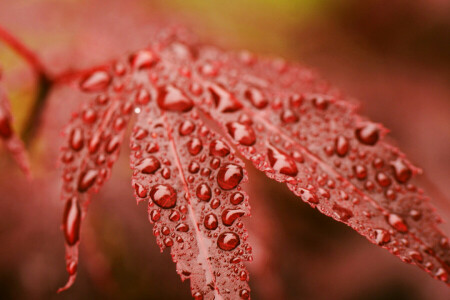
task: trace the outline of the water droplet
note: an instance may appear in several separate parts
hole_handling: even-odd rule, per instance
[[[283,174],[290,176],[297,176],[298,170],[296,164],[293,158],[292,158],[281,150],[276,148],[272,146],[268,146],[267,154],[271,167],[276,171]]]
[[[135,190],[136,195],[140,197],[141,198],[145,198],[147,195],[148,191],[143,185],[139,183],[136,183],[134,184]]]
[[[216,108],[221,112],[226,113],[230,112],[234,112],[241,109],[243,107],[241,103],[229,92],[227,91],[223,88],[217,85],[213,85],[208,88],[210,92]]]
[[[242,289],[239,293],[239,294],[242,300],[243,299],[249,299],[250,297],[250,292],[246,289]]]
[[[378,172],[376,176],[376,181],[381,185],[379,186],[385,187],[389,186],[391,184],[391,180],[385,173],[381,172]]]
[[[161,174],[163,178],[168,179],[170,178],[171,174],[171,172],[169,168],[164,168],[161,170]]]
[[[420,211],[412,209],[410,212],[410,216],[415,220],[418,221],[421,217],[422,215]]]
[[[195,300],[203,300],[203,294],[200,292],[196,292],[192,295],[194,299]]]
[[[70,144],[70,146],[73,150],[78,151],[82,149],[84,144],[84,142],[83,131],[79,128],[74,128],[71,133],[69,142]]]
[[[158,96],[157,101],[160,108],[166,110],[172,111],[185,112],[189,111],[193,108],[194,104],[192,100],[185,95],[182,91],[175,87],[171,85],[167,85],[158,89]]]
[[[353,213],[350,210],[343,207],[335,203],[334,203],[332,208],[333,208],[334,213],[337,218],[344,222],[346,222],[351,218],[353,217]]]
[[[238,209],[225,209],[222,214],[221,216],[222,220],[222,223],[227,226],[231,226],[237,218],[238,218],[244,215],[246,213],[242,210]]]
[[[166,209],[175,207],[176,203],[177,197],[176,191],[169,185],[162,184],[158,184],[154,186],[153,187],[150,192],[150,196],[154,203],[158,205],[159,207],[164,208]]]
[[[143,50],[141,50],[131,55],[129,60],[132,67],[133,68],[138,70],[146,68],[151,68],[158,60],[155,54],[151,51],[147,49]]]
[[[252,127],[251,126],[247,124],[243,124],[236,122],[231,122],[226,125],[229,133],[234,140],[238,141],[241,145],[250,146],[254,144],[256,140],[256,136],[254,131]]]
[[[203,148],[203,146],[202,141],[198,138],[194,137],[196,138],[191,139],[187,144],[187,148],[189,153],[194,156],[198,154]]]
[[[391,162],[391,165],[394,171],[394,174],[397,181],[401,183],[405,183],[411,178],[412,174],[412,171],[400,158],[396,160]]]
[[[91,124],[95,122],[97,117],[97,116],[96,112],[92,109],[86,109],[83,113],[82,117],[84,122],[88,124]]]
[[[388,217],[388,222],[393,228],[402,233],[404,233],[408,232],[408,227],[405,222],[401,217],[396,214],[389,214]]]
[[[156,157],[152,156],[142,159],[137,167],[139,169],[140,169],[143,174],[154,174],[160,167],[161,166],[159,161]]]
[[[219,158],[215,157],[211,160],[210,164],[211,168],[216,169],[219,167],[221,162]]]
[[[367,145],[375,145],[379,139],[379,129],[377,125],[375,124],[369,123],[362,127],[356,129],[355,134],[355,135],[360,142]]]
[[[367,171],[366,167],[365,167],[361,165],[357,165],[353,167],[354,172],[357,178],[361,180],[365,179],[367,176]]]
[[[230,198],[230,202],[234,205],[238,205],[238,204],[242,203],[242,202],[244,199],[244,195],[242,193],[238,192],[234,193],[233,193]]]
[[[343,136],[338,136],[335,141],[335,149],[336,153],[340,156],[343,157],[348,153],[349,149],[349,143],[347,139]]]
[[[218,172],[217,179],[218,184],[222,189],[227,190],[235,189],[243,178],[243,171],[242,167],[239,166],[234,164],[226,164],[220,168]]]
[[[250,88],[245,91],[244,95],[246,99],[250,101],[255,108],[261,109],[265,108],[268,104],[268,100],[266,98],[260,90],[255,88]]]
[[[81,220],[81,210],[76,197],[72,197],[67,200],[64,211],[63,220],[63,229],[65,238],[67,244],[71,246],[75,244],[79,241],[79,236]]]
[[[420,263],[423,262],[423,256],[417,251],[413,251],[415,250],[411,251],[410,250],[409,254],[411,257],[412,258],[416,261]]]
[[[92,169],[81,173],[79,178],[78,185],[78,191],[82,193],[87,191],[88,189],[92,187],[96,180],[98,175],[98,170]]]
[[[173,245],[174,244],[172,239],[170,238],[165,238],[164,241],[164,245],[167,247],[172,247]]]
[[[329,103],[329,100],[324,97],[320,96],[316,96],[318,97],[314,97],[313,102],[313,104],[317,109],[324,110],[328,107]]]
[[[210,145],[210,153],[215,156],[225,157],[226,156],[230,153],[230,149],[227,144],[220,140],[213,140]]]
[[[199,171],[200,167],[200,165],[196,162],[191,162],[188,167],[189,172],[193,174],[197,173]]]
[[[435,275],[438,279],[442,281],[447,282],[448,278],[448,273],[443,268],[439,268],[435,274]]]
[[[136,95],[135,100],[136,103],[142,105],[148,104],[150,102],[151,98],[150,99],[150,94],[146,89],[142,88],[140,88]]]
[[[169,220],[173,222],[175,222],[179,220],[180,218],[180,213],[178,211],[174,210],[173,210],[169,216]]]
[[[199,185],[196,190],[196,196],[197,196],[199,200],[208,202],[211,198],[211,190],[209,186],[205,183],[203,183]]]
[[[383,229],[375,229],[375,240],[378,245],[383,245],[389,242],[391,238],[390,234],[387,230]]]
[[[184,223],[181,223],[179,224],[175,227],[176,231],[183,232],[187,232],[189,230],[189,226],[188,225]]]
[[[155,209],[156,210],[152,210],[150,213],[150,217],[151,221],[155,222],[159,220],[161,216],[160,212],[159,211]]]
[[[288,109],[284,110],[283,110],[280,117],[282,121],[282,122],[287,123],[294,123],[298,122],[299,118],[292,110]]]
[[[236,248],[240,243],[240,239],[238,235],[236,233],[232,232],[225,232],[221,234],[220,234],[217,241],[217,244],[219,248],[225,251],[230,251]]]
[[[179,127],[179,133],[181,136],[185,136],[190,134],[194,131],[196,127],[194,123],[193,122],[189,120],[186,120],[182,122]]]
[[[300,189],[300,196],[303,201],[308,202],[314,204],[320,203],[317,197],[312,193],[309,191],[305,189]]]
[[[83,78],[80,84],[80,87],[83,91],[88,92],[99,92],[105,90],[110,84],[112,79],[108,72],[104,70],[97,70],[90,73]]]
[[[211,213],[207,215],[206,214],[204,221],[204,226],[209,230],[215,230],[218,226],[218,221],[217,216]]]

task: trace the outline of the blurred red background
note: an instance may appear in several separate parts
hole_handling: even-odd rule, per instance
[[[370,0],[311,1],[268,0],[228,1],[111,1],[1,0],[0,5],[0,23],[33,48],[53,71],[91,66],[147,45],[158,28],[174,22],[185,24],[206,41],[230,49],[246,48],[258,53],[281,56],[313,67],[327,79],[361,102],[361,112],[392,130],[390,135],[413,162],[426,171],[418,180],[433,199],[433,203],[444,220],[450,221],[450,154],[450,2],[443,0],[394,1]],[[60,182],[56,162],[60,142],[59,133],[78,104],[67,88],[52,92],[38,135],[30,150],[35,181],[27,182],[7,154],[0,147],[0,299],[75,299],[84,298],[129,299],[190,299],[189,283],[180,280],[168,253],[160,254],[153,237],[144,206],[136,207],[130,183],[131,174],[127,158],[128,150],[124,149],[111,179],[94,199],[82,230],[81,260],[77,282],[69,291],[57,295],[56,290],[66,280],[63,237],[59,229],[63,206],[59,199]],[[292,195],[284,185],[270,181],[250,167],[250,182],[246,187],[251,197],[252,217],[246,221],[254,251],[254,262],[249,264],[253,299],[450,299],[450,289],[417,268],[405,264],[384,250],[373,245],[346,226],[321,215]],[[12,102],[16,130],[21,130],[33,100],[35,81],[29,67],[0,42],[0,63],[4,70],[5,84]],[[450,227],[446,222],[442,227],[448,235]]]

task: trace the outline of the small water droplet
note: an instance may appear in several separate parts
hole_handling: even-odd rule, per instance
[[[178,224],[175,228],[177,231],[181,232],[185,232],[189,231],[189,227],[188,225],[184,223],[182,223]]]
[[[135,190],[136,195],[140,197],[141,198],[145,198],[147,195],[148,191],[143,185],[139,183],[136,183],[134,184]]]
[[[343,207],[335,203],[334,203],[332,208],[333,208],[334,213],[337,218],[344,222],[346,222],[351,218],[353,217],[353,213],[350,210]]]
[[[242,193],[238,192],[234,193],[230,196],[230,201],[233,205],[237,205],[241,203],[244,199],[244,195]]]
[[[318,97],[314,97],[312,101],[313,101],[313,105],[318,109],[323,110],[327,109],[327,108],[329,104],[329,100],[324,97],[320,96],[316,96]]]
[[[318,204],[319,202],[318,198],[312,193],[309,191],[305,189],[300,189],[300,196],[303,201],[308,202],[314,204]]]

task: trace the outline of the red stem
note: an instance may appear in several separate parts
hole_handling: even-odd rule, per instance
[[[1,40],[8,45],[18,54],[28,62],[31,66],[38,74],[47,78],[51,78],[50,77],[46,69],[42,63],[34,53],[34,52],[29,49],[21,42],[8,31],[0,25],[0,40]]]

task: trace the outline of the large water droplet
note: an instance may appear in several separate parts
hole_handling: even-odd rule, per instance
[[[264,108],[268,105],[268,101],[261,91],[258,89],[254,88],[250,88],[246,90],[244,94],[245,98],[251,102],[253,106],[259,109],[263,109]]]
[[[231,122],[226,125],[226,126],[231,137],[242,145],[249,146],[253,145],[256,141],[256,137],[255,133],[253,129],[250,125],[246,124],[242,124],[237,122]]]
[[[160,168],[160,164],[159,160],[155,157],[154,156],[150,156],[150,157],[145,158],[141,161],[137,167],[139,169],[140,169],[143,174],[153,174]]]
[[[207,215],[206,214],[204,221],[204,226],[209,230],[215,230],[218,226],[218,221],[217,216],[211,213]]]
[[[234,164],[226,164],[220,168],[218,172],[217,179],[218,184],[222,189],[227,190],[235,189],[243,178],[243,171],[242,167],[239,166]]]
[[[365,125],[365,126],[357,128],[355,131],[355,135],[360,142],[367,145],[375,145],[379,139],[379,128],[376,124],[370,123],[369,123]]]
[[[276,171],[283,174],[290,176],[297,176],[298,170],[294,159],[284,152],[283,151],[272,146],[268,146],[267,154],[271,167]]]
[[[388,217],[388,223],[399,232],[404,233],[408,232],[408,227],[405,222],[401,217],[396,214],[389,214]]]
[[[223,224],[227,226],[231,226],[237,218],[238,218],[244,215],[246,213],[242,210],[238,209],[225,209],[222,214],[221,217]]]
[[[129,59],[132,68],[140,70],[140,69],[149,68],[153,66],[158,60],[156,55],[151,51],[147,49],[143,50],[141,50],[131,55]]]
[[[69,141],[70,146],[73,150],[78,151],[82,149],[84,144],[84,140],[83,133],[82,129],[78,128],[74,128],[71,132],[70,138]]]
[[[225,251],[230,251],[236,248],[240,243],[240,239],[238,235],[236,233],[232,232],[225,232],[221,234],[220,234],[217,241],[217,244],[219,248]]]
[[[154,203],[158,205],[159,207],[164,208],[166,209],[175,207],[177,199],[177,195],[175,190],[174,190],[172,186],[163,184],[158,184],[154,186],[153,187],[150,192],[150,196]]]
[[[220,140],[213,140],[210,145],[210,153],[215,156],[225,157],[226,156],[230,153],[230,149],[227,144]]]
[[[216,108],[221,112],[225,113],[230,112],[234,112],[241,109],[243,107],[241,103],[234,97],[235,96],[223,88],[217,85],[213,85],[208,88],[210,92]]]
[[[405,183],[411,178],[412,174],[412,172],[410,168],[399,158],[396,160],[391,162],[391,165],[394,171],[394,174],[397,181],[401,183]]]
[[[375,240],[378,245],[383,245],[389,242],[390,240],[390,234],[387,230],[383,229],[376,229],[375,232]]]
[[[353,217],[353,213],[350,210],[343,207],[335,203],[334,203],[332,208],[333,208],[334,213],[337,218],[344,222],[346,222],[351,218]]]
[[[193,108],[194,104],[192,100],[185,95],[182,91],[175,87],[171,85],[167,85],[158,89],[158,95],[157,102],[160,108],[166,110],[172,111],[185,112],[189,111]]]
[[[86,75],[82,80],[80,84],[80,87],[83,91],[88,92],[97,92],[105,90],[109,85],[111,82],[111,77],[107,71],[103,70],[96,70]]]
[[[72,197],[67,200],[64,211],[63,220],[63,229],[65,238],[67,244],[71,246],[75,244],[79,241],[79,235],[81,220],[81,210],[76,197]]]
[[[181,136],[185,136],[190,134],[194,131],[196,126],[195,125],[192,121],[188,120],[186,120],[182,122],[179,127],[179,133]]]
[[[203,146],[202,141],[198,138],[194,137],[196,138],[191,139],[187,144],[187,148],[189,153],[194,156],[200,153],[200,152],[203,148]]]
[[[204,183],[203,183],[199,185],[196,190],[196,196],[197,196],[199,200],[208,202],[211,198],[211,189],[208,184]]]
[[[78,185],[78,191],[82,193],[87,191],[88,189],[92,187],[96,180],[98,175],[98,170],[92,169],[81,173],[79,178]]]
[[[340,156],[343,157],[348,153],[349,149],[349,143],[347,139],[343,136],[338,136],[335,141],[335,149],[336,153]]]
[[[298,122],[299,118],[292,110],[288,109],[284,110],[283,110],[280,117],[283,123],[294,123]]]

